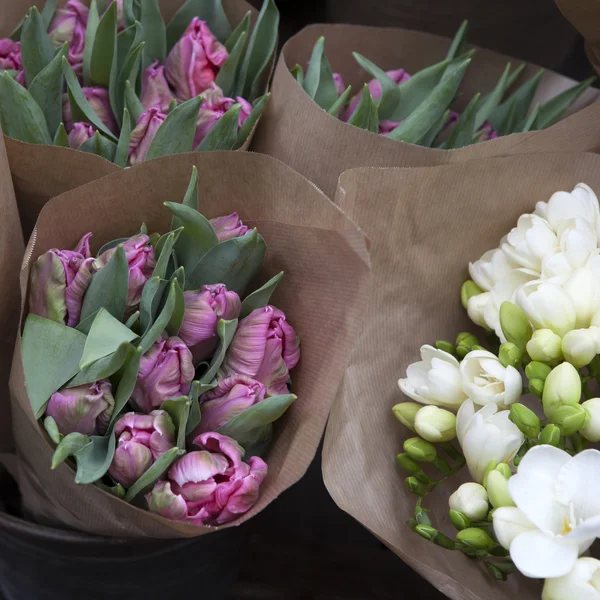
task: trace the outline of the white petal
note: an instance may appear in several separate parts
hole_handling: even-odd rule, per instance
[[[568,507],[572,502],[577,521],[581,520],[585,521],[594,517],[600,516],[600,450],[590,449],[577,454],[568,461],[564,463],[557,474],[556,493],[557,499]]]
[[[430,367],[433,359],[436,358],[442,360],[451,364],[457,367],[459,366],[458,360],[452,355],[447,352],[438,349],[430,345],[423,345],[420,350],[423,361]]]
[[[514,507],[502,507],[497,509],[493,513],[493,522],[494,532],[500,544],[506,549],[510,549],[511,544],[516,536],[524,532],[535,528],[535,526],[530,522],[522,511]]]
[[[475,414],[475,407],[472,401],[466,400],[461,406],[457,414],[457,421],[456,425],[457,431],[457,436],[461,444]]]
[[[505,393],[504,394],[504,404],[508,405],[518,401],[521,397],[523,381],[520,372],[515,368],[509,365],[506,369],[504,380]]]
[[[578,557],[578,546],[574,544],[568,544],[562,543],[553,537],[536,530],[531,530],[520,534],[514,538],[510,547],[510,555],[518,570],[526,576],[532,578],[547,578],[563,576],[571,571]]]
[[[542,595],[542,600],[600,600],[600,562],[596,559],[588,557],[578,558],[572,570],[566,575],[562,577],[546,579]]]
[[[429,404],[429,400],[418,393],[414,386],[412,384],[409,378],[405,378],[403,379],[399,379],[398,382],[400,389],[403,393],[412,399],[420,403]]]
[[[600,537],[600,515],[588,519],[583,523],[564,536],[566,540],[582,545],[584,545],[584,548],[580,548],[580,552],[586,550],[586,545],[589,547],[597,537]]]

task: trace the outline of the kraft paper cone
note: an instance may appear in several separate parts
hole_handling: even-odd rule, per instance
[[[26,143],[5,137],[5,141],[19,209],[24,231],[29,235],[41,209],[48,200],[53,197],[114,172],[121,171],[119,167],[99,156],[70,149]],[[30,7],[35,4],[35,0],[0,0],[0,37],[8,37]],[[247,11],[251,11],[253,24],[258,12],[244,0],[223,0],[223,5],[228,18],[233,27],[241,21]],[[160,0],[161,13],[167,23],[183,3],[184,0]],[[246,150],[251,142],[247,141],[241,150]],[[66,0],[61,0],[60,5],[66,4]],[[83,2],[89,5],[89,0]]]
[[[257,227],[267,242],[267,257],[257,287],[282,269],[286,274],[272,302],[283,310],[301,338],[302,359],[292,374],[297,400],[276,427],[276,440],[268,455],[269,472],[256,506],[232,525],[238,525],[257,513],[304,475],[316,451],[349,356],[362,324],[361,314],[371,278],[364,234],[309,182],[278,161],[257,154],[213,152],[169,156],[116,173],[51,200],[42,210],[26,252],[21,274],[21,291],[26,298],[29,268],[38,255],[51,248],[71,248],[86,231],[93,231],[93,253],[109,240],[134,234],[145,221],[149,231],[168,232],[172,218],[163,201],[182,201],[194,166],[198,166],[200,182],[200,211],[209,218],[237,211],[244,221]],[[43,523],[75,528],[85,532],[122,537],[190,537],[210,532],[214,529],[169,521],[134,507],[92,485],[75,485],[73,469],[65,464],[52,472],[50,468],[53,449],[31,412],[24,381],[20,350],[17,345],[10,379],[15,439],[20,462],[19,481],[26,513]]]
[[[321,36],[325,36],[325,49],[333,71],[341,73],[346,85],[352,84],[354,92],[360,91],[362,84],[370,79],[353,58],[352,51],[357,51],[384,69],[405,68],[410,74],[444,59],[451,40],[434,35],[410,30],[343,25],[312,25],[303,30],[284,45],[271,86],[273,95],[253,140],[252,149],[278,158],[312,181],[329,196],[334,196],[339,175],[347,169],[364,166],[397,167],[438,165],[492,156],[559,151],[591,151],[600,148],[600,105],[591,106],[545,130],[510,135],[460,149],[446,150],[431,149],[392,140],[349,125],[330,115],[311,100],[289,72],[296,64],[305,66],[310,57],[314,43]],[[482,49],[477,49],[460,89],[462,94],[457,103],[459,109],[463,109],[476,92],[485,94],[493,90],[508,60],[515,66],[522,61]],[[532,104],[545,101],[573,85],[575,81],[546,70]],[[599,90],[588,89],[571,108],[571,114],[597,99]],[[528,63],[521,80],[532,76],[539,67]]]
[[[565,153],[474,160],[459,165],[404,169],[356,169],[341,175],[336,202],[371,240],[372,284],[365,325],[347,367],[343,390],[333,407],[326,432],[323,454],[323,479],[334,501],[447,596],[455,600],[531,600],[540,598],[541,583],[512,574],[506,584],[491,580],[481,562],[471,561],[461,553],[445,550],[421,538],[407,527],[406,520],[412,518],[416,499],[402,484],[406,474],[395,465],[395,456],[402,451],[403,440],[415,435],[403,428],[392,414],[392,406],[407,399],[400,391],[396,381],[405,375],[407,366],[418,360],[420,346],[441,339],[453,339],[463,330],[479,331],[470,321],[460,302],[461,283],[468,278],[468,263],[499,244],[501,237],[510,231],[521,214],[533,211],[538,201],[547,201],[556,190],[570,190],[581,181],[600,191],[600,155]],[[455,532],[448,518],[448,497],[468,476],[465,470],[425,498],[422,506],[432,509],[433,524],[448,534]]]

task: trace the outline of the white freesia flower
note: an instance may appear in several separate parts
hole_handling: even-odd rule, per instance
[[[581,368],[589,364],[600,351],[600,327],[592,327],[584,329],[576,329],[569,332],[565,335],[562,341],[562,351],[566,360],[577,368]]]
[[[483,480],[483,475],[490,461],[510,463],[524,441],[524,436],[517,426],[509,420],[509,410],[499,411],[496,404],[488,404],[476,413],[474,403],[468,400],[463,403],[457,415],[457,436],[467,463],[469,471],[474,480],[480,484]]]
[[[588,267],[576,269],[562,287],[569,297],[575,310],[576,319],[575,326],[578,329],[589,327],[595,314],[600,310],[600,274]]]
[[[519,400],[522,392],[522,378],[520,372],[515,368],[511,366],[504,367],[497,356],[490,352],[483,350],[476,350],[468,353],[460,364],[460,374],[464,390],[467,395],[475,404],[482,405],[494,403],[504,407]]]
[[[461,485],[449,498],[449,505],[450,509],[460,512],[472,521],[480,521],[487,517],[489,510],[488,494],[485,488],[480,484],[472,482],[468,482]]]
[[[582,405],[586,410],[590,416],[589,423],[582,429],[580,431],[584,438],[592,442],[600,442],[600,398],[592,398],[583,402]]]
[[[555,232],[547,221],[536,215],[524,214],[519,219],[517,225],[507,236],[501,248],[512,261],[525,268],[541,271],[542,261],[545,256],[552,254],[559,249],[558,238]]]
[[[483,292],[485,293],[475,295],[470,297],[467,303],[467,313],[470,319],[477,325],[486,329],[493,329],[486,322],[485,318],[486,312],[493,314],[493,310],[490,310],[492,302],[492,296],[490,292]]]
[[[448,353],[425,344],[421,349],[422,361],[411,364],[407,370],[407,377],[398,381],[401,391],[414,400],[423,404],[432,404],[457,409],[467,397],[462,387],[459,369],[459,363],[455,357]]]
[[[483,291],[490,291],[495,284],[514,269],[519,266],[511,261],[507,255],[498,248],[484,253],[481,258],[473,263],[469,263],[469,272],[472,279]]]
[[[517,508],[501,508],[494,512],[494,530],[500,543],[510,551],[510,556],[518,570],[528,577],[537,578],[562,577],[572,570],[580,553],[588,549],[600,532],[600,452],[596,450],[586,450],[572,457],[567,452],[551,446],[543,445],[534,447],[528,451],[519,464],[518,472],[509,479],[508,490]]]
[[[561,336],[575,328],[577,315],[575,307],[569,295],[558,285],[554,283],[539,280],[526,283],[516,293],[516,302],[525,313],[532,324],[537,329],[549,329]]]
[[[542,600],[600,600],[600,561],[594,558],[588,557],[582,557],[577,560],[574,567],[568,574],[561,577],[548,579],[545,582],[542,594]]]
[[[581,217],[565,220],[558,228],[558,237],[560,250],[565,256],[569,264],[574,268],[578,268],[584,266],[592,253],[597,251],[598,238],[594,224]]]

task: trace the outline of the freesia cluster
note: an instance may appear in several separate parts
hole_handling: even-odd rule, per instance
[[[543,599],[600,598],[599,560],[583,557],[600,534],[600,491],[595,487],[600,475],[600,451],[588,448],[589,442],[600,442],[600,398],[594,397],[600,374],[600,273],[597,262],[600,251],[600,212],[598,199],[590,187],[580,182],[571,192],[556,192],[546,201],[538,202],[533,213],[523,215],[498,246],[468,266],[472,278],[462,285],[461,300],[472,321],[487,331],[488,350],[470,333],[461,333],[454,343],[443,341],[421,347],[421,361],[410,365],[398,386],[413,402],[401,402],[392,409],[401,423],[420,436],[407,439],[397,462],[409,475],[405,485],[419,497],[414,518],[409,523],[415,532],[441,546],[484,560],[490,575],[503,580],[515,569],[527,577],[545,579]],[[455,540],[435,528],[421,503],[428,492],[466,465],[472,479],[449,496],[450,520],[458,531]],[[429,463],[446,477],[436,480],[422,468]],[[457,438],[460,450],[452,444]]]
[[[164,22],[156,0],[133,3],[116,0],[87,6],[79,0],[68,0],[65,6],[54,11],[57,2],[49,2],[41,13],[33,6],[11,38],[0,40],[0,94],[2,98],[2,127],[6,134],[22,141],[68,147],[99,155],[121,166],[134,165],[149,159],[178,152],[238,149],[245,143],[267,103],[265,75],[275,49],[278,12],[272,0],[265,0],[258,22],[262,26],[250,31],[250,13],[232,30],[220,2],[186,2],[168,25]],[[197,13],[212,15],[210,23],[201,19]]]
[[[300,359],[299,338],[283,312],[268,302],[283,274],[279,274],[255,292],[247,294],[246,289],[262,265],[266,246],[258,232],[245,226],[236,213],[208,221],[197,211],[198,175],[195,169],[184,204],[165,203],[173,214],[173,230],[164,234],[148,234],[144,225],[137,235],[107,243],[94,257],[90,248],[91,233],[85,234],[72,251],[52,249],[39,256],[32,267],[28,299],[29,311],[23,335],[23,359],[31,407],[56,445],[52,467],[74,458],[78,483],[95,483],[128,502],[145,500],[149,510],[169,519],[189,521],[198,525],[222,525],[248,511],[258,499],[261,483],[268,473],[264,457],[272,437],[274,423],[297,398],[290,392],[290,373]],[[47,358],[46,340],[58,351]]]
[[[559,120],[569,106],[591,85],[595,78],[589,79],[568,89],[545,103],[531,107],[534,95],[543,75],[541,70],[517,89],[511,90],[523,71],[524,64],[512,70],[509,62],[495,87],[486,97],[476,93],[461,114],[452,107],[475,50],[467,50],[467,24],[465,20],[452,41],[445,59],[412,75],[402,68],[385,71],[357,52],[353,53],[355,60],[373,79],[363,86],[363,91],[351,98],[352,86],[345,87],[341,74],[333,72],[324,52],[325,39],[321,37],[316,43],[306,73],[300,64],[294,67],[292,74],[307,93],[319,106],[330,114],[352,125],[396,140],[424,146],[446,149],[458,148],[513,133],[544,129]]]

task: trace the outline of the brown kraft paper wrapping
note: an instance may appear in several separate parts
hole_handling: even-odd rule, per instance
[[[41,209],[50,198],[120,170],[118,166],[99,156],[70,149],[44,145],[30,144],[4,137],[12,174],[19,210],[23,224],[24,231],[29,234]],[[35,4],[35,0],[0,0],[0,37],[8,37],[30,7]],[[244,0],[223,0],[224,9],[233,28],[239,23],[247,11],[251,11],[254,23],[258,12]],[[185,0],[160,0],[161,11],[167,23]],[[241,149],[246,150],[249,145],[249,140]],[[66,4],[66,0],[61,0],[60,5]]]
[[[116,173],[53,199],[43,208],[27,249],[21,273],[21,294],[26,294],[30,264],[48,248],[71,248],[85,231],[93,231],[93,252],[109,240],[134,234],[143,221],[151,231],[168,232],[172,216],[162,203],[167,200],[182,201],[194,164],[198,167],[200,179],[200,211],[209,218],[237,211],[243,220],[257,227],[268,243],[267,259],[256,284],[262,284],[279,271],[286,272],[272,302],[283,310],[301,338],[302,360],[293,373],[293,391],[299,397],[276,427],[276,440],[267,457],[269,471],[256,506],[233,525],[237,525],[256,514],[304,474],[315,453],[353,345],[361,327],[361,317],[371,277],[365,237],[339,209],[306,180],[278,161],[257,154],[213,152],[169,156]],[[124,537],[190,537],[206,533],[214,529],[169,521],[129,505],[95,486],[74,484],[74,470],[66,464],[51,472],[52,445],[32,415],[24,382],[19,339],[12,364],[11,387],[15,439],[20,463],[19,480],[26,513],[43,523],[78,529],[91,533]]]
[[[271,87],[273,95],[253,140],[252,149],[278,158],[312,181],[330,197],[334,196],[339,175],[345,170],[363,166],[398,167],[439,165],[492,156],[559,151],[593,151],[600,148],[600,105],[593,105],[545,130],[510,135],[460,149],[450,150],[431,149],[392,140],[349,125],[330,115],[311,100],[288,71],[297,64],[307,66],[316,39],[325,35],[325,51],[334,72],[340,72],[346,85],[352,84],[354,94],[370,79],[353,58],[352,51],[359,52],[385,70],[403,68],[412,73],[444,59],[451,41],[435,35],[403,29],[379,28],[349,25],[310,25],[284,44]],[[456,103],[461,111],[476,92],[486,94],[494,88],[507,62],[511,61],[514,67],[523,61],[483,49],[477,49],[460,89],[462,95]],[[532,104],[545,101],[573,85],[574,81],[547,70],[537,90]],[[598,98],[598,90],[589,88],[569,111],[575,112]],[[539,67],[527,62],[519,82],[531,77]]]
[[[366,168],[349,171],[341,176],[336,200],[339,206],[369,236],[373,277],[365,324],[348,365],[342,391],[332,409],[326,432],[323,454],[323,473],[326,487],[339,507],[350,514],[436,587],[453,600],[484,600],[539,599],[541,583],[516,574],[503,584],[490,579],[481,561],[472,561],[459,552],[448,551],[422,539],[408,528],[405,521],[412,517],[416,499],[402,484],[406,474],[395,465],[395,456],[402,451],[402,440],[415,435],[403,428],[392,414],[392,406],[408,399],[399,391],[397,380],[405,375],[407,366],[419,359],[419,346],[441,339],[454,339],[462,330],[480,331],[470,321],[460,302],[460,287],[468,275],[467,264],[498,245],[502,236],[510,231],[521,214],[534,211],[536,201],[547,200],[557,190],[570,190],[580,181],[600,191],[600,156],[587,153],[561,153],[475,160],[456,165],[425,168],[387,169]],[[448,497],[468,476],[466,470],[424,498],[423,506],[432,509],[432,522],[448,534],[455,532],[448,518]]]

